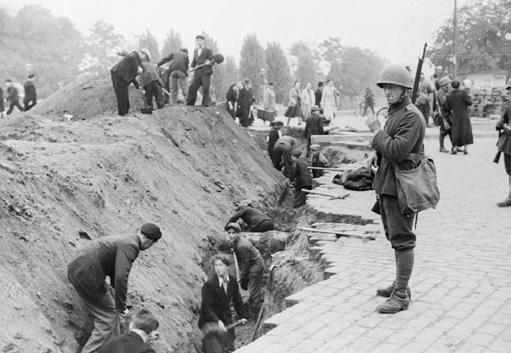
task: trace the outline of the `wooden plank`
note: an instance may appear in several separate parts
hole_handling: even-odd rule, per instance
[[[324,230],[305,227],[298,227],[299,230],[307,232],[314,232],[328,234],[334,234],[339,236],[340,237],[344,236],[348,237],[352,237],[365,240],[375,240],[375,237],[372,235],[368,235],[359,231],[347,232],[343,230],[332,229],[330,230]]]
[[[330,197],[334,199],[344,199],[349,196],[350,196],[350,193],[340,194],[339,195],[323,192],[316,191],[314,190],[302,189],[302,191],[307,193],[310,194],[317,195],[326,196]]]

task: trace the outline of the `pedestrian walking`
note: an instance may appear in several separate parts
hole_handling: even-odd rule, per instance
[[[315,93],[313,89],[311,87],[311,83],[307,83],[305,88],[302,90],[300,98],[301,106],[302,119],[305,123],[307,120],[311,115],[311,111],[313,106],[314,106],[315,100]]]
[[[452,80],[447,75],[438,80],[438,88],[434,95],[436,100],[434,106],[435,110],[434,114],[435,124],[439,126],[439,152],[449,153],[449,150],[445,148],[445,137],[448,136],[452,146],[451,128],[452,124],[451,122],[450,111],[445,109],[445,105],[446,99],[450,92]]]
[[[311,153],[312,151],[311,166],[313,167],[326,168],[330,166],[328,160],[323,153],[319,144],[312,144],[310,147]],[[313,178],[317,178],[323,176],[324,172],[323,170],[318,169],[314,169],[313,168],[312,173]]]
[[[186,102],[188,91],[188,71],[189,65],[188,50],[185,48],[181,48],[179,52],[169,54],[169,55],[161,59],[157,66],[159,67],[170,61],[168,69],[169,75],[170,102],[173,106],[178,103],[178,94],[180,89]]]
[[[234,328],[228,329],[226,327],[233,322],[231,311],[231,303],[232,303],[243,325],[247,322],[246,316],[238,284],[236,278],[228,273],[229,261],[224,256],[216,255],[213,260],[215,274],[204,283],[202,290],[202,301],[198,325],[203,332],[203,347],[204,353],[222,353],[231,352],[235,349],[234,345],[235,335]]]
[[[326,86],[323,90],[321,104],[320,104],[323,110],[323,113],[326,119],[331,121],[335,116],[336,108],[337,110],[336,104],[335,89],[334,84],[332,80],[328,80]]]
[[[155,316],[147,309],[142,309],[133,316],[133,319],[129,325],[129,332],[119,337],[110,340],[99,349],[98,353],[155,353],[154,349],[150,347],[150,342],[157,337],[157,330],[159,326],[159,323]]]
[[[213,71],[213,51],[205,46],[205,37],[202,35],[196,35],[196,48],[194,51],[194,55],[191,66],[194,71],[192,82],[189,88],[187,100],[187,105],[194,106],[197,98],[197,92],[200,87],[202,87],[202,106],[208,106],[210,102],[209,93],[211,78]]]
[[[392,284],[388,287],[377,290],[377,295],[389,298],[385,302],[377,306],[376,310],[380,313],[394,313],[408,309],[410,298],[409,282],[414,264],[414,250],[416,243],[416,237],[412,230],[413,222],[415,214],[403,214],[398,206],[396,180],[393,168],[410,169],[414,167],[410,154],[421,154],[425,132],[425,121],[420,112],[411,102],[409,91],[413,85],[411,74],[404,66],[395,65],[387,68],[383,71],[381,80],[376,84],[383,89],[389,105],[389,117],[383,131],[377,116],[369,116],[366,120],[367,125],[375,134],[372,145],[378,153],[380,162],[373,184],[378,200],[373,210],[380,213],[386,236],[394,250],[396,265],[396,277]]]
[[[155,65],[151,63],[151,57],[149,52],[146,48],[141,50],[145,57],[141,61],[141,65],[142,69],[141,78],[142,85],[144,89],[145,99],[145,106],[152,111],[153,107],[153,98],[156,103],[158,109],[164,108],[164,99],[162,89],[162,83],[159,74]]]
[[[18,90],[15,86],[10,79],[6,79],[7,95],[7,101],[9,106],[7,110],[6,115],[10,115],[13,111],[15,106],[21,112],[25,111],[24,110],[19,101],[19,94]]]
[[[141,69],[141,57],[144,55],[136,51],[133,51],[127,54],[122,52],[118,54],[123,57],[120,61],[113,66],[111,70],[111,77],[118,107],[118,114],[121,116],[128,114],[130,106],[129,99],[129,93],[128,88],[131,83],[135,86],[136,89],[139,89],[139,85],[136,79],[139,66]]]
[[[237,114],[241,126],[246,127],[250,126],[252,122],[251,119],[251,108],[255,101],[252,89],[249,80],[244,80],[241,88],[238,93],[238,99],[237,101],[238,105],[237,110],[238,108]]]
[[[238,92],[239,88],[237,83],[233,83],[229,88],[226,93],[226,108],[228,112],[234,120],[236,117],[237,104],[238,96]]]
[[[268,154],[270,157],[274,166],[278,169],[278,163],[280,161],[275,161],[274,158],[273,150],[276,143],[281,136],[281,131],[280,131],[283,125],[283,122],[279,121],[272,121],[274,122],[270,122],[270,131],[269,133],[267,143],[268,141],[267,148]]]
[[[293,207],[298,208],[306,204],[307,193],[302,190],[305,189],[312,190],[312,180],[313,178],[309,170],[306,162],[302,159],[300,159],[301,151],[297,150],[293,150],[291,154],[292,158],[292,171],[290,177],[290,181],[294,183],[294,202]]]
[[[24,85],[24,89],[25,95],[23,100],[24,106],[24,110],[27,111],[37,104],[37,97],[36,88],[34,84],[35,76],[34,74],[29,74],[27,80]]]
[[[135,235],[110,236],[101,238],[84,247],[73,260],[69,263],[67,271],[68,278],[89,310],[94,319],[94,327],[88,340],[82,349],[82,353],[95,353],[104,343],[120,335],[120,317],[126,317],[129,313],[126,302],[129,275],[133,264],[140,252],[148,249],[161,238],[162,234],[159,227],[151,223],[145,223]],[[111,290],[105,281],[107,275],[110,279],[110,283],[115,291],[115,297],[111,295]]]
[[[319,107],[313,106],[311,109],[311,116],[307,119],[305,128],[304,132],[304,136],[307,140],[306,157],[308,158],[310,154],[310,150],[311,142],[312,135],[324,135],[323,117],[319,113]]]
[[[445,110],[450,113],[451,120],[452,124],[451,129],[452,141],[453,147],[450,153],[455,154],[459,151],[460,147],[463,147],[463,154],[468,154],[467,144],[468,145],[473,143],[473,137],[468,106],[472,105],[471,99],[465,90],[460,90],[460,82],[455,80],[451,84],[453,90],[447,97],[445,103]]]
[[[301,112],[300,109],[300,82],[295,81],[292,87],[289,92],[289,103],[285,115],[288,118],[287,123],[288,127],[291,120],[296,117],[300,117]],[[301,120],[299,119],[297,124],[301,125]]]
[[[262,280],[264,268],[264,261],[258,249],[247,239],[240,234],[241,228],[237,223],[229,223],[226,227],[229,239],[232,245],[231,247],[239,266],[239,270],[240,284],[241,288],[249,291],[248,307],[249,311],[248,316],[252,319],[256,319],[260,309],[263,298],[262,293]]]
[[[374,95],[370,88],[368,87],[366,87],[364,98],[365,103],[363,112],[362,116],[366,116],[368,108],[370,109],[373,115],[375,114],[374,107],[375,104]]]
[[[274,230],[274,224],[271,218],[260,211],[250,206],[249,202],[246,202],[239,206],[236,212],[229,219],[225,227],[226,231],[229,224],[239,222],[237,221],[241,219],[243,221],[246,231],[251,232],[264,232]]]
[[[284,167],[283,172],[286,177],[289,177],[291,172],[291,153],[295,148],[297,144],[295,139],[291,136],[285,135],[278,139],[273,149],[273,154],[272,154],[275,168],[281,171]]]
[[[504,153],[504,161],[505,169],[509,179],[509,193],[507,199],[496,204],[500,207],[511,207],[511,85],[506,86],[507,96],[507,101],[504,106],[500,120],[497,123],[496,127],[499,131],[499,138],[497,144],[499,152]]]

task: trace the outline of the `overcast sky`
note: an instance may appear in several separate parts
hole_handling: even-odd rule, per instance
[[[203,30],[216,39],[223,54],[238,57],[244,36],[249,33],[255,33],[263,45],[272,41],[279,42],[287,51],[293,42],[302,40],[308,43],[318,43],[329,37],[340,37],[344,44],[368,48],[395,63],[415,64],[424,42],[431,43],[435,32],[453,12],[454,0],[253,0],[249,1],[235,0],[167,0],[163,1],[155,0],[0,0],[0,7],[6,8],[13,15],[24,5],[39,4],[51,10],[55,15],[69,17],[81,31],[86,31],[95,20],[102,19],[114,25],[117,31],[128,37],[141,33],[148,29],[155,35],[161,45],[167,32],[172,29],[180,33],[185,45],[192,49],[195,35]],[[458,6],[473,4],[474,0],[458,0]]]

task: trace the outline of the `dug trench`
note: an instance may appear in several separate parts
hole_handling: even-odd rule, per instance
[[[8,324],[0,334],[0,351],[11,352],[77,353],[90,332],[92,323],[83,304],[66,278],[66,266],[81,246],[102,236],[133,233],[144,222],[156,222],[163,230],[164,238],[137,259],[130,274],[128,303],[134,308],[147,307],[159,318],[161,335],[155,346],[157,352],[197,352],[200,333],[197,326],[202,284],[209,273],[205,271],[210,254],[218,240],[224,238],[223,227],[227,216],[234,211],[236,201],[248,198],[277,218],[278,228],[292,233],[283,251],[274,255],[278,267],[273,276],[270,312],[281,310],[284,296],[322,279],[321,262],[314,262],[303,234],[293,231],[300,222],[309,222],[308,217],[319,218],[307,211],[298,214],[284,206],[275,207],[283,190],[284,179],[247,132],[238,126],[222,108],[171,107],[156,112],[151,116],[135,114],[123,118],[110,114],[112,102],[108,101],[108,110],[100,105],[93,108],[102,113],[91,116],[74,113],[71,117],[60,114],[59,102],[66,102],[67,90],[48,100],[50,109],[41,104],[36,115],[14,115],[0,121],[0,244],[3,252],[0,258],[1,316]],[[86,96],[107,95],[98,90],[108,87],[104,84],[100,88],[87,86]],[[71,92],[82,108],[86,106],[79,92]]]

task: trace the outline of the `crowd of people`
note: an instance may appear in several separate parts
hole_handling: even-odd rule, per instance
[[[10,79],[5,79],[5,95],[2,87],[0,87],[0,117],[4,117],[4,115],[10,115],[16,107],[21,112],[28,111],[37,104],[37,94],[35,84],[34,85],[35,78],[35,74],[29,74],[21,92],[15,83]]]

